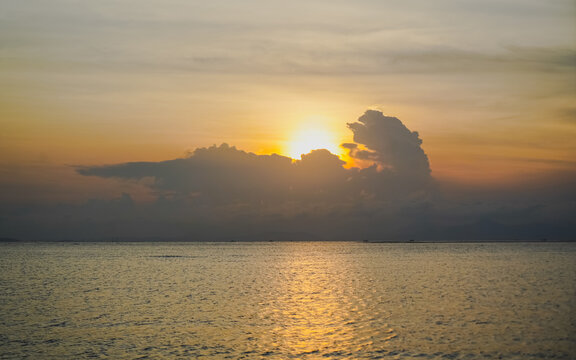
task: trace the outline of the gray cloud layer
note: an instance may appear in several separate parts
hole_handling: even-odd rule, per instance
[[[496,190],[460,189],[437,183],[432,177],[427,155],[422,148],[418,133],[410,130],[397,118],[385,116],[379,111],[368,111],[348,127],[354,132],[354,143],[343,144],[352,157],[368,167],[345,169],[343,161],[326,150],[315,150],[296,161],[280,155],[258,155],[239,150],[226,144],[196,149],[189,157],[158,162],[138,162],[99,166],[83,166],[76,169],[80,175],[147,183],[156,198],[150,202],[135,202],[129,193],[112,200],[92,200],[82,205],[37,206],[19,209],[0,209],[0,221],[3,231],[0,235],[36,239],[131,239],[224,240],[455,240],[552,239],[573,240],[576,224],[572,216],[576,211],[576,194],[573,185],[574,174],[565,174],[561,180],[548,179],[512,189]]]

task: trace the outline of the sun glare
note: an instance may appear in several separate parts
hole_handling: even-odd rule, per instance
[[[292,139],[288,144],[286,151],[287,155],[294,159],[300,159],[302,154],[306,154],[313,150],[320,149],[326,149],[335,154],[339,154],[340,150],[337,139],[329,132],[318,129],[308,129],[306,130],[295,133]]]

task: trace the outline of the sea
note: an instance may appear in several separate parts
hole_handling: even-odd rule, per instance
[[[0,243],[0,359],[394,359],[576,359],[576,243],[365,243],[361,242],[81,243]]]

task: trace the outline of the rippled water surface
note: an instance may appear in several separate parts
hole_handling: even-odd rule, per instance
[[[557,243],[453,244],[284,243],[172,243],[0,244],[0,358],[7,359],[151,358],[270,359],[374,359],[381,358],[458,359],[499,359],[576,358],[576,244]]]

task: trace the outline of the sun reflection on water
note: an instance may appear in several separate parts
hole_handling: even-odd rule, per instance
[[[8,330],[0,336],[0,347],[4,358],[60,358],[241,359],[376,359],[380,358],[457,359],[499,358],[514,360],[527,357],[573,359],[574,325],[566,315],[574,310],[574,287],[569,280],[574,278],[574,247],[568,244],[421,244],[417,247],[398,244],[323,243],[171,244],[42,244],[34,243],[3,246],[0,253],[0,281],[6,291],[0,294],[0,322]]]
[[[382,313],[375,313],[370,317],[363,300],[353,286],[363,286],[351,276],[343,273],[338,257],[325,257],[314,253],[313,245],[306,243],[287,243],[282,245],[292,249],[300,257],[287,257],[279,267],[281,270],[275,279],[276,293],[278,297],[274,299],[262,309],[262,316],[276,324],[267,335],[262,347],[270,348],[268,341],[273,342],[278,351],[301,356],[308,354],[321,354],[325,356],[342,356],[351,355],[367,347],[384,349],[386,341],[396,336],[393,330],[384,322],[386,315]],[[303,246],[311,247],[310,251],[302,250]],[[374,317],[381,317],[380,321],[374,321]],[[302,257],[303,253],[308,255]]]

